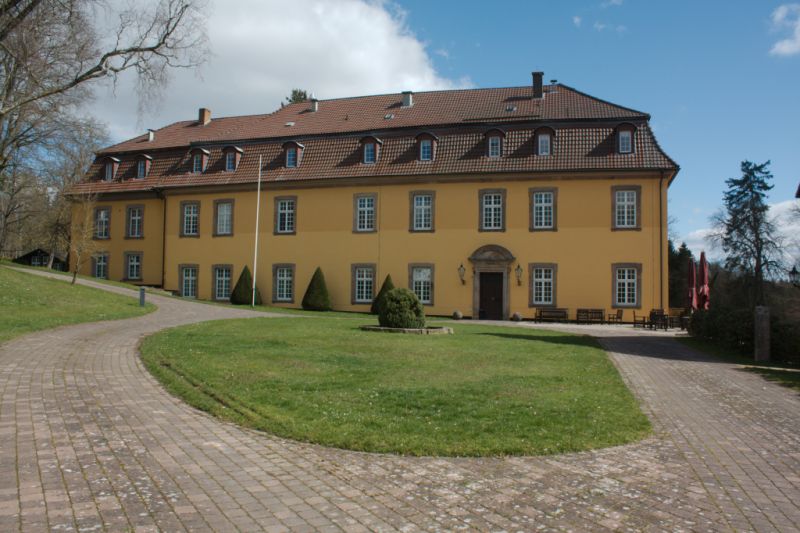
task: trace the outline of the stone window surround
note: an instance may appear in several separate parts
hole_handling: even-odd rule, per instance
[[[124,275],[122,281],[142,281],[143,277],[143,270],[144,266],[143,259],[143,251],[125,251],[123,255],[124,255]],[[129,273],[129,256],[139,256],[139,274],[140,274],[138,278],[132,278],[128,277]]]
[[[111,222],[112,210],[111,206],[97,206],[94,210],[93,221],[94,227],[92,232],[92,236],[93,240],[109,240],[111,237]],[[107,222],[108,236],[103,237],[97,236],[97,224],[99,212],[103,211],[104,209],[108,215]]]
[[[558,207],[558,187],[531,187],[529,190],[529,231],[534,232],[554,232],[558,230],[557,205]],[[552,209],[552,227],[547,228],[534,226],[534,193],[550,192],[553,196]]]
[[[355,193],[353,196],[353,220],[352,233],[374,233],[378,231],[378,193]],[[366,197],[373,197],[373,228],[368,230],[358,230],[358,202],[359,198],[363,198]]]
[[[529,308],[557,308],[557,275],[558,267],[557,263],[529,263],[528,268],[528,274],[529,286],[528,295],[529,293],[528,304]],[[547,268],[552,269],[552,303],[546,304],[534,303],[534,269],[538,268]]]
[[[200,238],[200,224],[201,202],[197,200],[185,200],[180,202],[180,218],[179,237],[184,238]],[[198,230],[196,234],[184,234],[185,224],[185,206],[193,204],[197,206]]]
[[[616,185],[611,187],[611,231],[641,231],[641,207],[642,185]],[[616,210],[617,206],[616,197],[616,193],[623,191],[634,191],[636,194],[636,225],[631,227],[619,227],[616,223]]]
[[[430,269],[431,273],[430,301],[426,303],[421,301],[422,305],[430,307],[434,305],[435,297],[435,265],[432,263],[409,263],[408,268],[408,289],[413,292],[413,270],[416,268],[426,268]]]
[[[216,274],[218,269],[226,268],[230,270],[231,275],[230,280],[230,292],[232,293],[234,286],[234,270],[232,264],[216,264],[211,266],[211,294],[212,300],[217,301],[226,301],[230,298],[217,298],[216,285],[217,278]],[[185,266],[191,266],[190,264]]]
[[[289,195],[287,196],[275,196],[273,204],[274,209],[273,224],[273,235],[279,236],[284,235],[296,235],[297,231],[298,213],[298,197],[295,195]],[[288,200],[292,200],[294,203],[294,218],[292,231],[279,231],[279,202]]]
[[[145,206],[142,204],[133,204],[129,205],[126,205],[126,210],[125,239],[132,239],[136,240],[144,238],[144,220]],[[138,208],[141,209],[140,232],[140,236],[132,236],[130,233],[131,210]]]
[[[186,268],[194,268],[196,273],[195,286],[196,293],[194,299],[199,299],[199,291],[200,269],[198,264],[178,264],[178,294],[180,297],[184,297],[184,291],[183,282],[184,284],[183,270]]]
[[[409,192],[409,232],[414,233],[435,233],[435,219],[436,191],[432,190],[414,190]],[[427,195],[431,196],[431,229],[414,229],[414,210],[415,196]]]
[[[271,299],[272,303],[277,303],[292,304],[295,302],[296,284],[296,263],[276,263],[272,265],[272,297]],[[291,298],[287,300],[277,299],[277,288],[278,284],[277,273],[279,268],[287,268],[291,269],[292,275],[292,285]]]
[[[103,278],[96,278],[99,279],[109,279],[110,254],[104,251],[102,252],[97,252],[91,256],[91,273],[93,278],[96,277],[96,264],[97,258],[101,256],[105,257],[106,269],[106,276]]]
[[[218,199],[213,201],[213,222],[212,237],[232,237],[234,234],[234,214],[235,200],[230,198],[223,199]],[[231,206],[231,228],[230,233],[218,233],[218,224],[219,204],[229,203]],[[199,232],[199,209],[198,211],[198,234]],[[181,224],[181,229],[184,227]]]
[[[478,228],[479,232],[506,232],[506,210],[507,212],[506,192],[506,188],[494,188],[492,189],[480,189],[478,192]],[[501,194],[501,210],[502,214],[501,221],[501,227],[497,228],[485,229],[483,226],[483,199],[486,194]]]
[[[641,309],[642,304],[642,300],[641,296],[642,292],[642,263],[613,263],[611,266],[611,294],[612,298],[611,303],[611,307],[615,309]],[[618,304],[616,298],[616,271],[623,268],[632,268],[636,269],[636,304]]]
[[[370,305],[375,297],[375,290],[377,279],[377,267],[375,263],[355,263],[351,265],[351,305]],[[373,275],[372,292],[372,296],[369,302],[356,300],[356,269],[367,268],[372,270]]]

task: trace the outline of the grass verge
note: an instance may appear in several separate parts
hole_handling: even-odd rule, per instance
[[[62,280],[46,278],[0,267],[0,342],[34,331],[51,328],[68,324],[135,317],[153,311],[156,307],[150,304],[143,308],[139,307],[136,299],[111,293],[101,290],[78,285],[72,285]]]
[[[415,455],[465,456],[550,454],[617,445],[637,440],[650,433],[650,424],[604,352],[591,338],[549,331],[454,325],[455,336],[391,335],[357,330],[361,322],[322,317],[311,320],[296,318],[262,318],[220,321],[166,330],[144,340],[141,347],[144,363],[166,388],[195,406],[225,419],[288,438],[347,449]]]

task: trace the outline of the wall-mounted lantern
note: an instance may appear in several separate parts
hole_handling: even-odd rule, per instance
[[[458,268],[458,272],[459,278],[462,284],[465,284],[465,278],[466,270],[463,264],[461,264]]]
[[[516,278],[518,285],[521,285],[522,283],[523,270],[520,264],[519,263],[516,267],[514,273],[515,271]]]

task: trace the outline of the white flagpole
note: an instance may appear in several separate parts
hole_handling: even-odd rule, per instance
[[[256,286],[257,268],[258,247],[259,241],[259,228],[260,206],[261,186],[262,164],[262,157],[260,154],[259,159],[258,179],[257,192],[256,221],[255,230],[254,261],[252,285],[252,294],[251,307],[255,307]]]

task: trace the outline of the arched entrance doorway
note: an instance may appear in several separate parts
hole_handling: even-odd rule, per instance
[[[509,289],[509,276],[512,264],[516,258],[504,247],[497,245],[486,245],[475,250],[469,259],[473,266],[473,318],[492,320],[508,320],[510,312]]]

